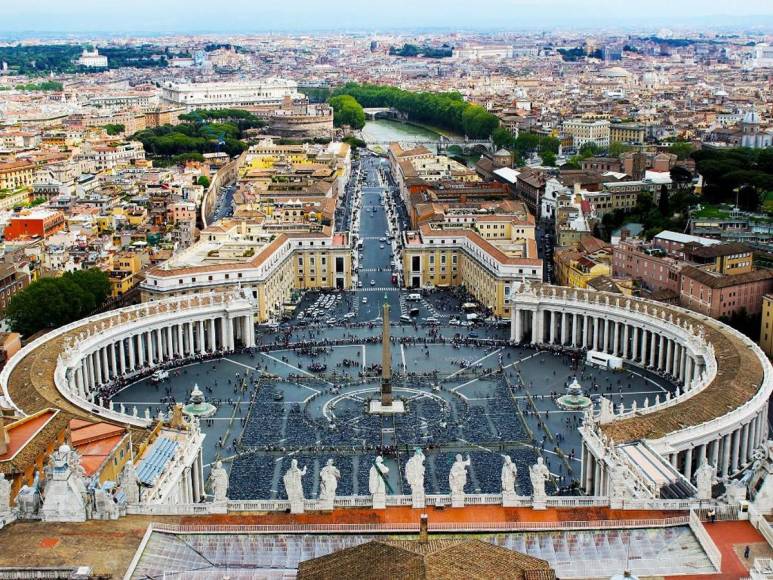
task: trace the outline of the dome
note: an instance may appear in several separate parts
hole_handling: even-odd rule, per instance
[[[621,67],[612,67],[602,71],[601,76],[612,78],[625,78],[630,76],[630,73],[625,69]]]
[[[743,123],[749,125],[760,125],[760,119],[759,115],[756,110],[753,106],[744,116]]]

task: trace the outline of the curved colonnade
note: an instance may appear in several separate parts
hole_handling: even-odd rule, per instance
[[[718,475],[726,478],[737,474],[751,463],[754,451],[768,439],[768,400],[773,389],[772,367],[768,358],[754,342],[729,326],[695,312],[653,301],[585,290],[543,285],[523,285],[514,291],[512,301],[511,339],[516,342],[589,349],[620,357],[628,364],[667,376],[677,386],[676,393],[638,407],[615,409],[609,399],[602,399],[601,412],[583,430],[583,481],[586,492],[606,496],[610,491],[609,477],[605,473],[604,450],[619,444],[643,441],[689,481],[704,460],[715,467]]]
[[[20,412],[30,414],[50,405],[62,408],[77,416],[85,414],[136,427],[149,427],[152,418],[118,412],[98,396],[102,389],[108,389],[118,381],[127,381],[144,376],[158,368],[240,348],[255,346],[254,320],[256,305],[252,298],[236,289],[229,293],[215,292],[191,296],[170,298],[111,311],[75,322],[48,333],[27,345],[11,359],[0,374],[0,382],[5,398]]]

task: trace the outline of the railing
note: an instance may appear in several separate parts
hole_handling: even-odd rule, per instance
[[[150,525],[154,531],[170,533],[247,534],[270,534],[345,533],[368,534],[391,533],[418,533],[419,523],[370,523],[354,524],[328,523],[245,525],[195,525],[167,524],[154,522]],[[525,522],[519,521],[497,522],[428,522],[428,530],[432,532],[518,532],[593,529],[617,529],[658,528],[690,525],[689,515],[669,518],[663,518],[584,521]]]
[[[750,515],[750,521],[752,524],[768,542],[769,546],[773,547],[773,527],[762,514],[761,514],[751,505],[749,509]]]
[[[699,516],[695,511],[691,511],[689,517],[689,523],[690,527],[712,564],[718,572],[721,571],[721,562],[722,558],[721,553],[711,537],[706,530]]]
[[[199,504],[131,504],[127,505],[127,515],[208,515],[217,512],[216,504],[205,503]]]
[[[700,517],[706,518],[709,509],[713,509],[718,519],[724,520],[737,519],[737,506],[720,506],[710,500],[687,499],[683,500],[641,499],[621,499],[622,509],[683,512],[693,511]],[[153,504],[129,505],[128,512],[134,514],[168,515],[221,512],[223,504],[201,503],[197,504]],[[283,512],[290,509],[290,501],[285,499],[263,499],[259,500],[227,500],[227,512]],[[585,508],[606,507],[610,505],[609,498],[600,496],[547,496],[546,506],[553,508]],[[334,508],[372,508],[372,497],[368,495],[362,496],[339,496],[334,499]],[[467,494],[465,498],[465,505],[502,505],[503,499],[501,494]],[[425,495],[425,504],[429,507],[434,506],[443,508],[451,506],[451,495]],[[413,503],[411,495],[386,495],[386,506],[409,506]],[[531,508],[534,500],[529,496],[518,496],[511,500],[511,507]],[[321,510],[322,506],[318,499],[310,498],[304,500],[304,509],[310,511]],[[771,531],[771,538],[773,546],[773,531]]]

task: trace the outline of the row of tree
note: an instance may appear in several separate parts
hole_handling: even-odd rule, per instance
[[[396,87],[367,84],[347,83],[334,91],[334,96],[347,95],[352,97],[363,107],[388,107],[393,108],[407,115],[410,120],[422,123],[468,136],[475,139],[488,138],[499,125],[498,118],[481,107],[465,101],[460,93],[431,93],[407,91]]]
[[[7,63],[10,70],[15,74],[34,76],[51,73],[72,73],[86,70],[75,63],[84,48],[92,48],[86,45],[76,44],[58,44],[56,45],[21,45],[0,47],[0,61]],[[108,47],[100,48],[100,53],[108,57],[108,66],[112,69],[124,67],[150,68],[165,67],[169,63],[163,49],[152,45],[143,45],[130,47]]]
[[[171,161],[182,162],[189,159],[199,159],[202,154],[222,151],[232,156],[238,155],[248,147],[242,139],[246,130],[264,126],[265,122],[250,112],[237,109],[218,109],[216,110],[202,110],[180,115],[180,119],[186,122],[174,126],[168,125],[143,130],[133,134],[132,139],[142,142],[146,152],[152,157],[164,158]]]
[[[6,310],[6,317],[12,330],[28,336],[44,329],[59,327],[89,315],[104,303],[110,294],[110,283],[107,273],[97,269],[90,269],[65,274],[57,278],[41,278],[13,296]]]
[[[510,131],[503,127],[500,127],[493,131],[492,138],[494,143],[497,148],[505,148],[513,154],[515,164],[525,159],[532,153],[537,153],[542,157],[544,166],[554,166],[556,157],[559,150],[560,142],[558,138],[527,132],[521,132],[516,138]]]
[[[762,194],[773,191],[773,149],[760,149],[736,148],[725,150],[703,149],[692,153],[698,172],[704,177],[703,198],[710,203],[738,203],[741,208],[754,212],[760,207]]]

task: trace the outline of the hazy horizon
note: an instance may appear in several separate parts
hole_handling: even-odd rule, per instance
[[[709,27],[713,30],[737,30],[763,32],[773,30],[773,3],[769,0],[749,0],[730,9],[726,3],[695,0],[653,0],[646,2],[611,0],[584,0],[580,14],[575,1],[567,0],[481,0],[473,4],[458,0],[424,0],[419,4],[414,0],[392,0],[382,5],[365,5],[355,0],[296,0],[291,4],[266,3],[262,1],[234,0],[223,4],[192,0],[70,0],[31,0],[6,10],[0,26],[0,35],[10,36],[95,33],[104,35],[141,34],[231,33],[238,34],[277,32],[342,32],[455,31],[491,32],[570,28],[578,30],[598,29],[639,30],[658,28],[694,28]]]

